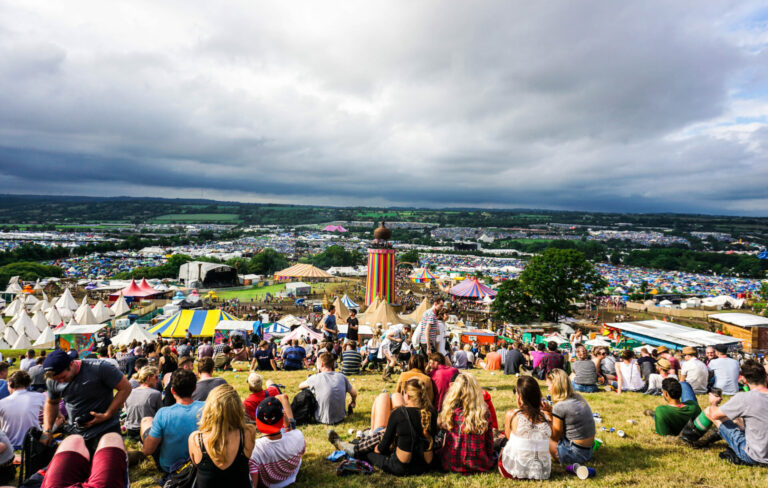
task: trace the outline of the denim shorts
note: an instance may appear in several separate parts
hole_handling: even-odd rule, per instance
[[[753,465],[758,463],[751,458],[745,451],[746,443],[745,434],[734,422],[729,420],[721,423],[719,430],[721,436],[736,454],[740,460],[747,464]]]
[[[578,384],[574,382],[572,382],[572,386],[575,391],[585,393],[591,393],[598,392],[600,391],[597,385],[586,385]]]
[[[557,452],[560,464],[563,465],[568,465],[576,463],[582,464],[585,463],[591,459],[593,455],[593,448],[580,446],[563,437],[557,444]]]

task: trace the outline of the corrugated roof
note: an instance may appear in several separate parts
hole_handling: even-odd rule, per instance
[[[607,323],[607,327],[618,329],[630,333],[655,339],[666,342],[683,346],[701,347],[719,345],[735,344],[741,341],[734,337],[714,333],[703,330],[663,321],[657,320],[647,320],[649,321]]]
[[[719,313],[717,314],[710,314],[709,317],[710,318],[741,327],[768,327],[768,318],[752,314],[740,313]]]

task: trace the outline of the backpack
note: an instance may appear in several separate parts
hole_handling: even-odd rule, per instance
[[[53,442],[48,447],[40,442],[42,431],[35,427],[33,427],[28,430],[23,439],[19,477],[20,484],[24,484],[27,480],[27,478],[31,478],[40,470],[47,467],[56,452],[57,446]]]
[[[304,425],[316,423],[315,414],[318,408],[318,404],[313,393],[311,392],[309,388],[305,388],[296,395],[291,403],[291,409],[294,415],[296,425]]]

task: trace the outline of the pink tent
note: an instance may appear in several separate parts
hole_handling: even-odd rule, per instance
[[[477,298],[487,296],[496,297],[497,292],[485,285],[479,282],[476,278],[468,277],[464,281],[450,289],[450,294],[459,297]]]
[[[153,288],[146,280],[146,278],[142,278],[142,279],[138,286],[141,290],[154,293],[158,293],[158,291]]]
[[[347,228],[346,230],[343,226],[329,225],[323,229],[323,231],[330,232],[338,232],[343,233],[347,232]]]
[[[110,299],[113,300],[117,299],[121,294],[125,297],[142,298],[150,297],[161,292],[155,290],[148,285],[149,289],[143,289],[132,279],[130,285],[116,293],[110,295]]]
[[[304,338],[308,343],[313,339],[317,339],[319,343],[323,341],[323,337],[322,333],[313,331],[305,325],[301,325],[295,329],[284,336],[281,340],[281,344],[284,344],[288,341],[295,339],[299,339]]]

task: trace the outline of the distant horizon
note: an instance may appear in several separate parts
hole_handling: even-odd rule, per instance
[[[181,203],[197,203],[249,205],[263,205],[334,208],[338,209],[355,208],[364,208],[388,210],[443,211],[463,211],[522,212],[527,211],[577,213],[619,215],[644,215],[648,216],[657,215],[722,217],[751,218],[768,218],[768,216],[727,214],[692,213],[670,211],[648,212],[610,211],[597,211],[578,209],[541,208],[527,207],[471,207],[467,206],[457,207],[397,206],[343,205],[331,205],[307,203],[291,203],[262,201],[258,202],[253,202],[233,200],[219,200],[206,198],[184,197],[139,196],[123,195],[105,196],[41,194],[15,193],[0,193],[0,198],[6,197],[43,200],[50,199],[57,199],[75,201],[80,199],[87,200],[150,200]]]

